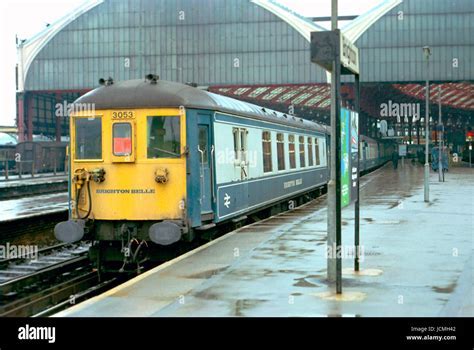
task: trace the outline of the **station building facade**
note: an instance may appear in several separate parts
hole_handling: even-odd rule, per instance
[[[148,73],[158,74],[161,79],[186,83],[191,82],[211,91],[288,112],[294,111],[299,116],[328,123],[330,112],[328,74],[310,61],[310,33],[324,28],[270,0],[91,0],[33,37],[18,44],[17,92],[17,123],[20,140],[31,140],[36,133],[57,140],[68,135],[68,119],[57,115],[57,106],[73,102],[77,97],[98,86],[98,79],[111,77],[115,80],[143,78]],[[474,3],[470,0],[387,0],[349,23],[341,31],[360,48],[362,132],[377,137],[377,121],[384,118],[381,112],[384,103],[412,103],[421,105],[420,114],[424,114],[424,80],[431,80],[432,112],[436,110],[439,88],[445,123],[458,135],[472,126],[474,78]],[[412,141],[423,135],[419,124],[411,125],[409,121],[388,119],[398,132]],[[343,104],[350,106],[354,104],[354,95],[350,80],[342,87]],[[430,67],[426,68],[422,49],[423,45],[431,47]]]

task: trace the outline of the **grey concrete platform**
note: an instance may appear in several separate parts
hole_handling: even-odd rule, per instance
[[[35,173],[33,178],[32,176],[31,178],[31,174],[23,174],[21,178],[16,174],[15,175],[11,174],[9,175],[8,180],[6,179],[5,175],[0,175],[0,185],[1,187],[4,182],[10,183],[18,180],[21,181],[25,181],[38,179],[45,178],[66,178],[67,180],[67,175],[66,173],[57,171],[56,175],[52,172],[47,172]]]
[[[33,178],[29,175],[23,175],[21,180],[17,175],[9,177],[7,181],[3,176],[0,182],[0,200],[6,200],[34,195],[54,193],[62,192],[66,192],[68,187],[68,178],[66,174],[56,175],[52,174],[37,174]]]
[[[326,198],[322,197],[297,209],[235,231],[143,274],[103,294],[75,306],[56,315],[68,317],[83,316],[351,316],[474,316],[473,284],[474,182],[474,169],[454,168],[448,173],[444,183],[438,183],[436,173],[431,175],[431,203],[425,203],[423,199],[423,167],[407,164],[395,171],[388,165],[361,179],[361,240],[363,254],[360,273],[353,272],[353,257],[349,254],[343,258],[343,294],[335,295],[334,286],[326,281]],[[353,243],[353,206],[343,209],[343,247],[351,247]]]
[[[68,196],[67,192],[60,192],[62,193],[57,193],[33,196],[22,198],[0,201],[0,224],[10,222],[56,213],[65,212],[68,210]]]

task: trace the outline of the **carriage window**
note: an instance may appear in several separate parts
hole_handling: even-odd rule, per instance
[[[312,138],[310,137],[307,138],[308,144],[308,166],[313,166],[313,153]]]
[[[294,135],[290,135],[288,136],[289,144],[289,155],[290,167],[291,169],[295,169],[296,167],[296,163],[295,144],[295,137]]]
[[[235,160],[239,160],[240,141],[240,136],[239,138],[240,133],[238,128],[233,128],[233,135],[234,153],[234,158]]]
[[[300,136],[299,139],[299,146],[300,162],[300,166],[301,168],[305,167],[305,138],[302,136]]]
[[[234,158],[235,160],[240,162],[242,161],[246,162],[247,160],[247,136],[248,132],[247,129],[241,128],[233,128],[233,134],[234,154]]]
[[[202,152],[202,154],[200,158],[200,163],[203,164],[207,164],[208,162],[208,149],[207,151],[208,145],[208,126],[206,125],[204,126],[199,126],[199,136],[198,140],[199,142],[199,148]]]
[[[247,136],[248,132],[247,129],[240,129],[240,144],[241,160],[245,162],[247,162]]]
[[[316,166],[319,166],[321,164],[320,157],[320,152],[319,139],[317,138],[315,138],[315,148],[316,162]]]
[[[277,150],[278,166],[278,170],[285,170],[285,163],[284,144],[284,136],[282,133],[278,133],[277,136]]]
[[[114,123],[113,126],[113,154],[116,156],[126,156],[131,155],[132,151],[132,135],[131,137],[132,129],[130,123]]]
[[[147,158],[177,158],[181,157],[180,132],[180,116],[147,116]]]
[[[321,164],[325,166],[327,165],[326,160],[327,155],[326,148],[326,140],[323,138],[322,138],[320,143],[321,145],[321,150],[322,148],[321,155],[322,155]]]
[[[247,162],[247,136],[248,132],[247,129],[236,128],[232,128],[232,132],[234,136],[234,159],[239,162]]]
[[[93,118],[75,118],[75,159],[102,159],[102,142],[101,117],[97,117]]]
[[[272,170],[272,164],[271,143],[271,136],[270,132],[266,131],[265,130],[262,134],[262,138],[263,158],[263,168],[264,172],[271,172]]]

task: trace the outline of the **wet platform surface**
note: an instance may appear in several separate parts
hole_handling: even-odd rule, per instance
[[[0,182],[0,202],[17,198],[22,198],[30,196],[43,195],[63,192],[63,193],[67,192],[68,184],[68,180],[67,175],[56,175],[52,174],[39,174],[32,178],[31,175],[24,175],[21,180],[16,176],[11,176],[7,181],[3,178]]]
[[[437,174],[431,173],[430,204],[423,201],[423,167],[407,164],[396,171],[388,165],[361,179],[361,242],[363,249],[360,273],[353,272],[353,256],[343,258],[343,295],[336,295],[334,286],[326,281],[326,198],[322,197],[304,206],[232,232],[210,243],[145,273],[101,295],[61,312],[57,316],[323,316],[474,316],[473,285],[474,169],[454,168],[448,173],[444,183],[438,183]],[[343,247],[353,246],[354,215],[352,205],[343,210]]]
[[[63,212],[68,210],[68,194],[63,192],[61,193],[57,193],[33,196],[22,198],[0,201],[0,225],[2,223],[45,215],[54,213]]]
[[[19,175],[10,175],[7,181],[4,176],[0,176],[0,188],[29,185],[35,185],[41,183],[63,182],[66,181],[67,183],[67,175],[59,173],[56,176],[52,173],[47,173],[43,174],[37,174],[33,177],[29,174],[24,174],[20,180]]]

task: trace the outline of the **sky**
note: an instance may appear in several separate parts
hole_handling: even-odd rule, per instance
[[[86,0],[1,0],[0,5],[0,75],[1,79],[0,86],[0,125],[14,125],[16,112],[15,93],[15,67],[17,59],[15,38],[25,39],[31,37],[45,28],[48,23],[52,23],[58,19],[66,15]],[[281,4],[307,17],[330,16],[331,12],[331,0],[278,0]],[[365,12],[380,3],[383,0],[339,0],[338,10],[340,15],[358,15]]]

